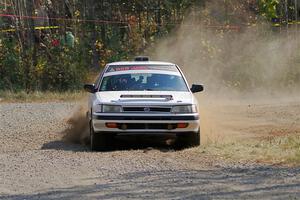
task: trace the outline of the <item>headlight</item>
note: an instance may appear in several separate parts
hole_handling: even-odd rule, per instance
[[[100,113],[102,112],[102,105],[100,104],[96,104],[98,105],[94,105],[93,108],[93,112]]]
[[[107,113],[115,113],[122,112],[122,110],[121,106],[111,105],[102,105],[102,112]]]
[[[95,104],[93,108],[94,112],[99,113],[115,113],[122,112],[122,110],[121,106],[110,105],[106,105],[98,104],[96,106]]]
[[[173,107],[171,112],[174,113],[195,113],[197,112],[197,108],[196,105],[185,105],[183,106],[175,106]]]

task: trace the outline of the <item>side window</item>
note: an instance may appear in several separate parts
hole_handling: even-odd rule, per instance
[[[95,84],[95,88],[98,90],[100,82],[101,77],[101,73],[97,78],[94,84]]]
[[[106,91],[107,89],[108,78],[106,76],[103,80],[101,85],[99,85],[99,90],[102,91]]]
[[[101,72],[100,73],[96,80],[94,84],[95,84],[96,91],[97,90],[99,90],[100,86],[100,82],[103,74],[104,72],[104,70]]]

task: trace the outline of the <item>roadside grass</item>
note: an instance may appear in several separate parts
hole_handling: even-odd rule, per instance
[[[45,92],[41,92],[39,91],[27,93],[24,91],[17,92],[7,91],[0,91],[0,103],[24,102],[40,102],[61,101],[76,101],[81,99],[85,97],[87,93],[83,91],[77,91],[57,92],[48,92],[50,91]]]
[[[225,159],[229,159],[243,162],[244,161],[251,161],[261,163],[265,163],[277,165],[283,165],[300,166],[300,134],[296,133],[295,135],[280,136],[274,137],[274,136],[267,138],[246,139],[248,141],[237,141],[224,144],[210,144],[203,146],[206,152],[220,157]],[[204,150],[201,148],[202,152]]]

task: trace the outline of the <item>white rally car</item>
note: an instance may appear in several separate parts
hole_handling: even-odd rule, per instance
[[[178,66],[172,63],[151,61],[146,57],[137,57],[135,61],[127,62],[116,62],[108,64],[106,66],[94,84],[87,84],[84,86],[85,90],[91,93],[87,115],[90,123],[90,145],[92,150],[106,150],[111,147],[114,137],[118,135],[162,135],[175,137],[176,145],[183,147],[196,146],[200,145],[200,129],[197,98],[192,94],[203,90],[203,86],[194,84],[190,89],[186,80],[182,72]]]

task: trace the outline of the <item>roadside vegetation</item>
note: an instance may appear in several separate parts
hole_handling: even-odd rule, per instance
[[[86,93],[80,90],[75,90],[77,91],[57,92],[46,91],[40,92],[42,91],[36,91],[27,93],[24,91],[16,91],[18,92],[10,91],[0,91],[0,103],[4,103],[27,102],[50,102],[59,101],[57,102],[64,101],[71,102],[80,101],[80,100],[85,98],[86,97]]]
[[[298,166],[300,165],[300,133],[295,133],[295,135],[279,136],[273,136],[265,139],[257,138],[244,141],[240,141],[230,142],[224,144],[220,143],[211,143],[203,146],[199,149],[200,153],[206,153],[214,155],[229,160],[244,162],[248,162],[250,161],[260,163],[264,163],[277,165]]]
[[[298,8],[294,1],[276,0],[251,0],[247,1],[229,0],[215,3],[206,0],[180,1],[169,0],[165,1],[128,1],[124,0],[116,1],[93,1],[88,4],[76,0],[66,1],[51,0],[47,1],[36,0],[32,1],[8,0],[0,4],[0,91],[24,91],[28,94],[35,91],[51,91],[60,92],[80,90],[92,70],[98,72],[104,67],[105,63],[118,60],[127,60],[138,54],[150,54],[159,42],[163,39],[174,34],[178,27],[184,24],[188,27],[201,24],[215,33],[221,38],[228,39],[224,37],[224,33],[242,32],[256,25],[267,22],[274,27],[273,33],[281,33],[297,19]],[[244,60],[230,69],[230,76],[223,75],[225,83],[230,87],[241,90],[250,85],[248,80],[252,79],[247,69],[250,61]],[[216,52],[223,50],[211,43],[209,39],[203,38],[201,44],[207,58],[213,58]],[[299,82],[299,77],[292,74],[285,78],[286,84],[293,82]]]

